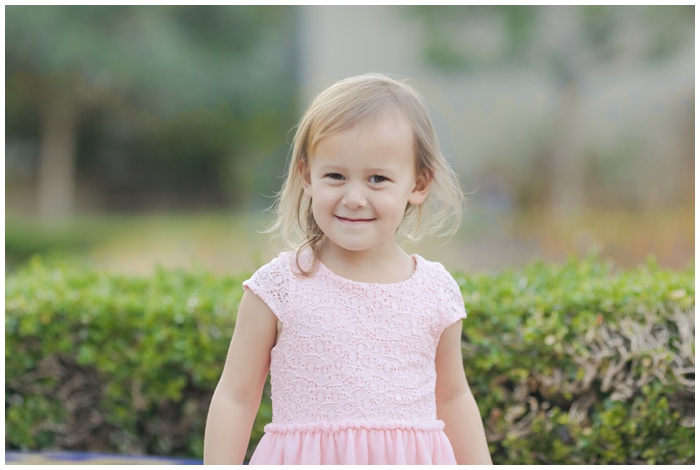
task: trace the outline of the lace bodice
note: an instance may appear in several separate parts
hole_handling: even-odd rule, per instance
[[[381,284],[354,282],[338,276],[321,263],[313,275],[306,277],[298,275],[293,253],[283,253],[255,273],[244,285],[263,300],[284,325],[278,342],[271,352],[271,385],[273,420],[265,431],[286,430],[321,426],[326,429],[371,425],[375,427],[399,427],[406,426],[430,428],[437,426],[435,398],[435,352],[442,330],[467,315],[458,285],[441,264],[413,255],[416,267],[412,277],[399,283]]]

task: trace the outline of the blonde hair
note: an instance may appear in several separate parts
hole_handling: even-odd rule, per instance
[[[304,196],[302,169],[308,168],[309,159],[322,139],[346,130],[359,122],[375,118],[388,109],[399,109],[408,119],[414,132],[414,146],[416,153],[416,176],[430,185],[427,198],[420,206],[408,206],[397,234],[415,242],[430,234],[453,235],[459,227],[462,212],[463,196],[457,177],[440,150],[438,139],[429,116],[427,103],[417,91],[407,84],[380,74],[366,74],[339,81],[322,92],[313,100],[299,122],[293,142],[292,152],[284,184],[272,208],[275,215],[274,222],[267,232],[276,233],[287,241],[296,251],[296,263],[301,272],[308,275],[315,270],[318,262],[318,246],[325,236],[313,217],[310,199]],[[307,247],[313,251],[313,264],[309,272],[299,265],[299,254]]]

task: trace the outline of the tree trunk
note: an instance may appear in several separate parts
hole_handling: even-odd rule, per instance
[[[76,101],[71,87],[57,87],[47,93],[42,110],[42,123],[38,178],[38,207],[40,218],[48,220],[60,220],[73,215],[75,208],[76,161],[77,119]]]

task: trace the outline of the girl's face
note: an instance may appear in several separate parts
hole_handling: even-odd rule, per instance
[[[426,199],[429,185],[417,181],[412,127],[405,116],[398,111],[390,110],[370,122],[356,125],[347,130],[323,139],[318,143],[314,153],[309,158],[309,167],[300,169],[304,172],[304,194],[312,199],[312,209],[315,220],[331,245],[342,250],[356,252],[368,252],[396,246],[396,232],[404,216],[407,204],[419,205]]]

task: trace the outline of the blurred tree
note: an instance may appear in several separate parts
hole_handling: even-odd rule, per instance
[[[672,58],[690,44],[694,35],[694,6],[589,6],[417,6],[405,8],[406,16],[422,26],[424,47],[423,54],[427,63],[446,74],[456,75],[473,73],[477,70],[506,69],[524,65],[548,72],[554,79],[559,90],[551,120],[552,124],[550,147],[544,150],[536,174],[545,176],[549,192],[547,196],[556,214],[572,214],[582,208],[586,173],[584,161],[572,154],[571,138],[576,108],[581,105],[581,86],[589,74],[604,69],[611,70],[632,65],[657,63]]]
[[[75,180],[80,131],[94,123],[89,122],[98,115],[109,129],[97,139],[119,140],[118,134],[126,132],[131,142],[120,152],[112,152],[109,158],[124,158],[138,149],[139,156],[148,159],[159,153],[181,156],[183,161],[212,158],[225,168],[227,158],[250,158],[269,150],[265,134],[260,132],[260,116],[273,114],[266,124],[281,127],[271,130],[283,136],[288,128],[280,116],[290,109],[290,97],[297,84],[291,77],[293,11],[287,7],[233,6],[7,6],[5,11],[6,39],[6,93],[12,96],[7,114],[9,132],[24,132],[19,128],[27,119],[12,120],[13,115],[26,115],[24,107],[36,107],[40,125],[36,126],[40,136],[38,175],[39,213],[45,218],[59,218],[73,213],[75,202]],[[198,147],[187,140],[198,130],[213,141],[210,149],[188,148],[183,152],[163,143],[164,139],[179,139],[180,146]],[[196,116],[205,116],[204,123],[213,125],[191,126]],[[197,166],[184,164],[185,171]]]

